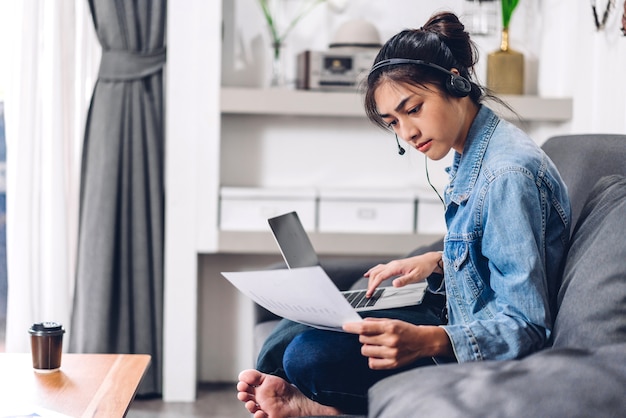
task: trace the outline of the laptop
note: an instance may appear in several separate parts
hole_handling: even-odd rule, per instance
[[[268,219],[271,230],[285,262],[289,269],[295,268],[319,266],[319,259],[309,238],[296,212],[291,212]],[[345,291],[341,292],[357,312],[394,308],[413,305],[421,303],[427,286],[425,281],[397,288],[393,287],[379,287],[369,299],[365,297],[366,289]]]

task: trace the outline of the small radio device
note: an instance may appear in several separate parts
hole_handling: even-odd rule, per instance
[[[365,49],[354,51],[316,51],[306,50],[297,55],[297,70],[296,85],[297,89],[327,91],[352,91],[357,89],[360,82],[367,76],[378,51],[371,49]]]

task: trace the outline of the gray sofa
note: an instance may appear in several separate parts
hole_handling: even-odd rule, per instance
[[[457,364],[421,368],[402,373],[383,380],[370,389],[369,416],[388,417],[434,416],[441,417],[593,417],[626,416],[626,135],[593,135],[553,136],[542,147],[557,165],[568,187],[572,203],[573,232],[558,298],[558,310],[551,347],[520,360]],[[355,261],[346,260],[321,263],[340,289],[363,287],[362,273],[374,264],[384,260]],[[257,349],[279,319],[258,306],[254,333]],[[442,242],[414,250],[413,254],[441,248]]]

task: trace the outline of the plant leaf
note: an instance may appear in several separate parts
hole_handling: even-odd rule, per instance
[[[297,24],[304,17],[319,4],[324,2],[327,0],[307,0],[302,2],[302,7],[297,14],[288,24],[281,34],[275,20],[275,18],[272,13],[272,9],[267,0],[258,0],[269,28],[269,29],[273,44],[278,45],[282,43],[289,33]]]
[[[513,12],[518,4],[518,0],[501,0],[502,10],[502,18],[503,28],[508,28],[511,17]]]

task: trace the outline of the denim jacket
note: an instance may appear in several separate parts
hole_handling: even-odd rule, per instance
[[[570,223],[570,206],[567,190],[556,168],[542,150],[524,133],[512,124],[500,119],[487,107],[481,106],[467,137],[463,154],[455,153],[452,166],[447,168],[450,180],[445,192],[447,233],[444,240],[444,281],[448,312],[448,324],[443,327],[449,336],[458,362],[518,358],[544,347],[549,339],[553,323],[554,308],[562,263],[569,239]]]

